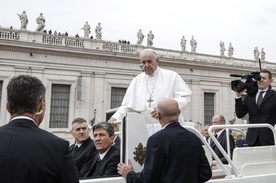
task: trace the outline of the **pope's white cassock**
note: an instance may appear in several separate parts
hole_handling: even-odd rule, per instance
[[[158,120],[152,117],[150,113],[156,108],[159,101],[164,98],[174,98],[178,103],[181,113],[179,117],[179,122],[183,125],[184,121],[182,113],[188,105],[190,101],[190,96],[192,92],[184,81],[176,72],[164,69],[158,67],[152,75],[148,75],[143,72],[134,78],[131,82],[127,90],[123,100],[122,105],[116,112],[112,117],[116,118],[118,120],[122,120],[126,113],[135,111],[141,113],[145,118],[147,125],[148,132],[149,136],[161,129],[161,125],[159,124]]]

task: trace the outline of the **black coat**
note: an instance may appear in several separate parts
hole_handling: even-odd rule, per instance
[[[200,140],[196,135],[182,127],[178,122],[174,122],[170,124],[165,128],[161,130],[149,137],[147,144],[146,151],[146,157],[145,161],[144,168],[141,172],[137,173],[133,172],[128,173],[127,178],[127,183],[185,183],[195,183],[206,182],[211,178],[212,174],[211,169]]]
[[[84,141],[82,145],[73,153],[72,154],[73,160],[75,165],[79,172],[79,177],[84,177],[88,172],[90,168],[95,155],[98,153],[95,147],[94,142],[90,137],[85,141]],[[71,152],[72,152],[75,145],[76,144],[74,144],[69,147],[69,148]]]
[[[42,129],[38,128],[34,122],[28,119],[22,119],[14,119],[0,128],[0,142],[1,146],[0,151],[0,182],[5,183],[75,183],[79,182],[77,169],[75,168],[71,154],[68,148],[69,142],[62,139]]]
[[[121,142],[121,138],[117,135],[115,140],[114,143],[114,147],[115,147],[120,150]]]
[[[242,101],[242,98],[236,99],[235,108],[236,114],[238,118],[243,118],[248,112],[249,116],[249,124],[267,123],[272,125],[273,127],[276,123],[276,91],[269,89],[268,90],[263,99],[259,110],[256,103],[256,94],[252,95],[247,95],[244,97],[244,101]],[[257,139],[258,138],[261,145],[272,145],[274,144],[274,140],[272,131],[268,128],[249,128],[247,132],[246,139],[248,145],[253,146],[254,146]]]
[[[99,161],[99,154],[97,153],[94,157],[92,164],[91,164],[89,172],[85,175],[85,178],[100,177],[106,177],[115,176],[119,176],[117,168],[118,163],[119,165],[120,159],[120,150],[113,146],[111,146],[107,153],[101,161]]]
[[[226,132],[224,129],[217,139],[218,141],[225,151],[227,154],[227,147]],[[216,145],[213,143],[210,144],[212,148],[217,155],[219,157],[223,164],[227,164],[228,162]],[[230,149],[230,157],[232,158],[234,147],[235,149],[235,142],[232,135],[229,135]]]

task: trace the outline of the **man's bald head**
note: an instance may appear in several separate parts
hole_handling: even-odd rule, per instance
[[[157,108],[158,114],[158,118],[160,122],[161,125],[163,126],[170,122],[176,122],[178,121],[178,117],[180,113],[179,107],[177,101],[171,98],[164,98],[166,99],[161,99],[158,103]]]

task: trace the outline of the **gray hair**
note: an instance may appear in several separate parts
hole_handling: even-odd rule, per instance
[[[111,123],[107,122],[101,122],[93,126],[92,131],[93,129],[93,133],[96,129],[103,129],[108,133],[110,137],[115,135],[113,125]]]
[[[74,125],[75,124],[80,124],[85,122],[86,124],[87,122],[87,126],[88,125],[87,121],[83,118],[77,117],[79,118],[75,118],[72,122],[71,125],[72,123],[72,130]]]
[[[7,95],[8,107],[9,105],[11,115],[16,113],[19,114],[27,113],[34,114],[36,111],[36,107],[40,100],[45,97],[45,93],[46,89],[42,82],[37,78],[33,76],[27,75],[20,75],[12,78],[7,87]]]

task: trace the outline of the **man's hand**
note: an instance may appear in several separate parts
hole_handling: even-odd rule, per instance
[[[111,117],[108,121],[108,122],[113,124],[117,119],[113,117]]]
[[[119,174],[123,176],[125,178],[126,178],[128,173],[132,171],[134,171],[132,165],[132,164],[130,160],[128,160],[128,165],[127,165],[123,163],[122,162],[118,164],[117,169]]]
[[[237,91],[234,93],[236,93],[236,97],[242,97],[242,96],[245,91],[245,89],[239,92]]]
[[[157,119],[158,118],[158,114],[156,108],[154,108],[154,109],[151,113],[152,117]]]
[[[217,164],[217,162],[218,161],[214,160],[211,162],[211,166],[213,169],[216,168]]]

